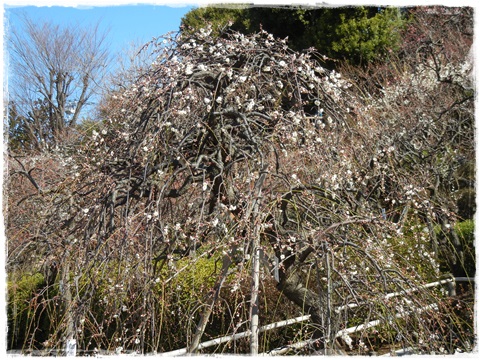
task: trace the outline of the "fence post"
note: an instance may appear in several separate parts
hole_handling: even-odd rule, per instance
[[[456,296],[456,288],[455,279],[453,278],[452,277],[451,281],[447,281],[448,295],[449,297]]]
[[[258,355],[258,350],[259,346],[258,341],[259,319],[259,308],[258,310],[259,303],[258,299],[259,295],[260,266],[260,251],[259,245],[256,240],[256,248],[254,249],[253,266],[253,283],[252,288],[250,309],[251,323],[251,355]]]
[[[75,357],[76,355],[77,346],[76,341],[74,338],[68,338],[65,345],[65,356],[69,357],[71,356]]]

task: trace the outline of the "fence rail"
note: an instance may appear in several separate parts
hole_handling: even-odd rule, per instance
[[[420,286],[397,292],[386,294],[384,298],[387,299],[404,295],[417,291],[447,284],[449,296],[455,296],[455,282],[473,282],[474,278],[462,277],[456,278],[452,277]],[[247,331],[217,338],[199,344],[198,349],[199,350],[218,345],[250,336],[251,333],[248,329]],[[274,323],[260,327],[259,332],[263,332],[274,329],[294,324],[299,322],[308,321],[311,315],[307,315]],[[343,335],[355,333],[379,325],[388,320],[376,320],[363,324],[340,331],[336,334],[336,338],[340,337]],[[319,340],[318,339],[304,341],[276,349],[260,355],[281,355],[293,349],[299,349]],[[187,353],[187,349],[183,348],[176,350],[163,353],[158,355],[165,356],[179,356]],[[338,307],[335,311],[340,311],[346,308],[353,308],[359,306],[355,303]],[[420,309],[415,310],[421,312],[435,308],[437,304],[431,304]],[[396,314],[396,318],[407,316],[415,311],[405,311],[400,313]]]
[[[421,290],[444,285],[448,285],[448,296],[455,296],[455,285],[459,282],[469,282],[473,283],[476,279],[467,277],[452,277],[416,287],[397,292],[386,294],[383,299],[388,299],[409,294]],[[412,310],[399,312],[390,319],[372,321],[339,331],[334,337],[337,338],[365,330],[369,328],[375,327],[383,323],[407,316],[413,313],[420,313],[429,310],[438,309],[437,304],[431,304],[424,307]],[[197,349],[199,350],[218,345],[250,336],[251,330],[242,332],[213,339],[199,344]],[[259,355],[269,356],[276,355],[281,355],[295,349],[301,349],[323,339],[310,339],[290,345],[280,347]],[[311,315],[302,316],[265,325],[259,328],[260,333],[271,330],[310,320]],[[181,348],[173,351],[157,354],[157,356],[179,356],[187,354],[187,348]],[[32,351],[31,353],[40,356],[47,354],[53,355],[58,352],[55,350]],[[359,306],[359,304],[353,303],[336,308],[335,311],[338,312],[350,308],[354,308]],[[21,356],[19,351],[9,351],[8,356]],[[96,357],[104,355],[108,356],[106,351],[95,352]],[[80,353],[90,353],[87,351],[77,350],[76,351]],[[130,353],[135,355],[135,352]]]
[[[236,340],[250,336],[251,332],[250,329],[246,331],[242,332],[231,335],[225,336],[207,341],[200,344],[197,349],[199,350],[213,346],[219,345],[223,343]],[[259,333],[278,328],[309,320],[310,319],[310,315],[303,316],[274,323],[263,326],[259,328]],[[187,353],[187,348],[180,349],[160,354],[162,356],[176,356],[183,355]]]

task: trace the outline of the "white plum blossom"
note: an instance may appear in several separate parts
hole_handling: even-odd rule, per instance
[[[187,64],[185,71],[186,76],[187,75],[189,75],[193,74],[193,65],[191,64]]]
[[[133,189],[128,204],[113,211],[112,222],[119,231],[128,230],[132,250],[124,258],[135,260],[135,253],[142,254],[147,240],[159,239],[149,251],[164,255],[172,269],[164,268],[167,277],[140,273],[150,283],[166,284],[177,260],[191,264],[181,253],[194,254],[193,260],[212,249],[216,254],[234,255],[241,269],[252,253],[251,234],[273,234],[261,243],[268,261],[278,258],[283,261],[278,271],[303,271],[318,256],[319,279],[327,275],[325,268],[328,261],[332,261],[342,294],[349,282],[353,292],[360,291],[365,303],[372,301],[375,309],[379,298],[372,295],[382,287],[375,280],[379,269],[399,267],[397,261],[408,260],[398,270],[410,281],[409,274],[417,274],[413,259],[421,255],[425,267],[435,268],[428,243],[430,233],[405,227],[412,223],[425,223],[415,217],[415,209],[424,216],[433,211],[431,203],[424,203],[423,193],[429,186],[429,169],[420,169],[418,178],[409,175],[409,166],[397,167],[403,161],[404,147],[415,152],[408,137],[414,128],[408,122],[413,120],[399,115],[393,131],[387,127],[394,115],[385,115],[392,104],[398,107],[409,92],[399,86],[394,101],[381,94],[380,99],[359,99],[339,73],[320,68],[311,52],[296,53],[272,38],[265,49],[265,34],[249,36],[234,33],[215,39],[208,37],[209,30],[201,29],[198,34],[181,34],[188,37],[170,52],[160,56],[152,69],[125,90],[119,91],[111,116],[112,123],[101,130],[91,132],[97,146],[88,153],[88,166],[98,161],[107,165],[93,174],[96,185],[104,194],[78,206],[79,217],[86,224],[89,218],[110,216],[110,208],[105,206],[117,190],[116,204]],[[422,107],[415,118],[418,128],[431,126],[435,119]],[[423,90],[429,88],[420,81],[429,77],[429,71],[423,68],[416,80]],[[414,250],[396,259],[397,249],[407,250],[410,241],[419,246]],[[303,268],[295,268],[300,261],[299,250],[309,257]],[[138,217],[129,217],[126,205],[141,210]],[[262,198],[255,207],[251,206],[258,185]],[[225,281],[236,291],[239,279],[232,276]],[[88,180],[85,168],[70,170]],[[195,242],[205,244],[202,250],[188,251]],[[110,226],[106,219],[103,226],[90,233],[99,234]],[[354,341],[344,333],[343,340],[350,348]],[[398,275],[392,271],[387,277],[394,285]],[[116,246],[117,240],[113,237],[104,246]],[[367,275],[367,290],[358,280]],[[441,76],[449,76],[455,69],[445,69]],[[454,217],[448,219],[448,226],[456,226]],[[391,220],[397,215],[406,217],[398,221]],[[123,173],[132,173],[130,178],[121,178]],[[393,87],[385,90],[385,94],[392,94]],[[179,56],[177,61],[171,59],[173,53]],[[197,38],[199,46],[189,38]]]
[[[249,101],[246,106],[246,111],[252,111],[254,107],[255,103],[253,99],[249,100]]]

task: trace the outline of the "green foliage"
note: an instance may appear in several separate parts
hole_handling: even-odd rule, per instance
[[[199,302],[203,300],[202,297],[212,289],[215,283],[216,278],[221,268],[221,260],[214,258],[198,258],[193,264],[190,258],[179,260],[176,266],[179,269],[186,267],[186,269],[178,274],[169,286],[177,290],[176,294],[180,302],[186,304],[189,302]]]
[[[473,220],[467,220],[458,223],[454,226],[454,230],[457,234],[464,252],[465,253],[463,267],[466,275],[471,277],[475,276],[476,267],[475,260],[475,228]]]
[[[181,27],[185,33],[193,32],[210,24],[212,28],[212,34],[216,36],[220,35],[223,29],[227,28],[244,33],[248,32],[249,23],[245,16],[247,14],[242,6],[236,7],[202,7],[194,9],[187,13],[182,19],[182,23]]]
[[[379,59],[390,52],[398,49],[401,39],[400,31],[404,23],[397,8],[387,8],[371,16],[365,7],[360,7],[355,10],[355,15],[348,17],[346,13],[340,14],[340,23],[336,28],[336,38],[332,43],[332,48],[337,55],[347,59],[351,62],[360,64]]]
[[[299,51],[307,48],[314,47],[322,54],[335,59],[342,59],[354,64],[358,64],[382,59],[390,51],[395,51],[399,46],[401,39],[400,31],[406,22],[398,8],[390,8],[380,9],[375,7],[333,8],[252,7],[224,8],[207,7],[192,10],[181,20],[186,32],[190,29],[198,29],[210,22],[214,34],[218,34],[220,29],[224,28],[231,22],[231,28],[246,34],[254,33],[262,29],[280,38],[288,38],[290,48]]]
[[[466,220],[455,225],[455,230],[460,238],[466,243],[471,244],[473,245],[474,239],[474,221],[472,220]]]
[[[436,226],[435,229],[436,236],[441,246],[441,252],[443,253],[441,257],[442,261],[442,270],[451,272],[455,276],[465,276],[474,277],[476,269],[475,258],[475,241],[474,220],[467,220],[457,223],[451,228],[444,229],[440,226]]]
[[[8,348],[22,348],[27,338],[24,330],[30,327],[38,316],[36,305],[38,297],[37,291],[41,289],[44,285],[44,276],[39,272],[31,274],[22,274],[14,272],[9,274],[9,278],[7,284],[7,306],[8,328]],[[40,327],[41,332],[47,330],[47,328]]]
[[[10,279],[7,284],[7,290],[8,294],[9,302],[15,302],[18,310],[25,309],[32,295],[35,291],[41,287],[44,282],[44,277],[41,273],[37,273],[32,274],[28,275],[28,274],[23,275],[17,280]],[[14,275],[12,273],[11,277]]]

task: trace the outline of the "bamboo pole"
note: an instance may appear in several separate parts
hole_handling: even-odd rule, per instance
[[[255,241],[255,245],[253,263],[253,273],[252,275],[253,279],[253,283],[252,287],[250,312],[251,322],[251,331],[250,338],[251,336],[250,349],[251,355],[258,355],[258,351],[259,343],[258,339],[259,327],[259,290],[260,268],[260,250],[259,246],[258,241]]]
[[[474,278],[460,277],[456,278],[446,279],[424,285],[417,288],[413,288],[400,292],[390,293],[384,296],[387,298],[404,295],[422,288],[428,288],[450,283],[455,282],[472,282],[476,280]],[[221,337],[198,344],[197,350],[199,350],[213,346],[217,346],[223,343],[236,340],[247,337],[251,335],[251,331],[247,329],[247,331]],[[259,333],[305,321],[310,320],[311,314],[302,316],[273,323],[258,328]],[[293,348],[301,348],[319,340],[320,339],[314,339],[300,342],[292,345],[272,350],[271,352],[260,354],[261,355],[280,355],[289,351]],[[351,334],[380,324],[380,320],[375,320],[368,323],[346,329],[338,332],[335,337],[339,337],[343,334]],[[179,356],[187,353],[187,348],[183,348],[160,354],[160,356]],[[418,310],[424,311],[424,310],[436,308],[437,304],[432,304]],[[348,307],[354,307],[359,306],[356,304],[349,304],[338,308],[334,311]],[[396,314],[396,317],[405,316],[405,312]]]
[[[339,331],[335,336],[335,339],[346,335],[351,334],[373,327],[377,326],[388,321],[392,321],[394,317],[395,318],[402,318],[409,315],[413,313],[421,313],[425,311],[434,309],[438,309],[438,304],[431,304],[418,309],[410,311],[403,311],[396,314],[392,319],[388,320],[378,320],[370,321],[369,323],[356,326]],[[308,339],[310,340],[303,341],[287,346],[275,349],[267,353],[259,354],[262,355],[268,355],[272,356],[281,355],[286,353],[293,349],[300,349],[305,347],[315,342],[324,339]]]
[[[449,289],[449,296],[455,296],[454,286],[456,282],[466,281],[470,281],[470,278],[453,278],[441,280],[431,283],[401,291],[387,294],[384,297],[385,300],[395,297],[409,294],[413,292],[434,287],[445,284],[447,284]],[[355,308],[361,305],[357,303],[353,303],[338,307],[335,311],[339,312],[347,308]],[[453,290],[451,289],[453,284]]]
[[[251,211],[247,211],[247,219],[249,219],[252,213],[253,235],[253,249],[252,272],[252,287],[250,303],[250,331],[250,352],[253,356],[258,355],[259,342],[258,337],[259,331],[259,302],[260,270],[260,221],[259,209],[262,193],[262,189],[266,174],[262,158],[262,170],[258,178],[255,183],[254,189],[255,195],[254,200],[252,204]]]
[[[247,331],[210,340],[202,343],[198,345],[197,350],[199,350],[213,346],[217,346],[223,343],[233,341],[250,336],[252,331],[248,330]],[[260,333],[271,330],[294,324],[300,322],[306,321],[310,319],[310,315],[307,315],[281,321],[273,323],[260,327],[258,331]],[[160,355],[165,356],[179,356],[188,353],[186,348],[176,350],[172,351],[160,354]]]

